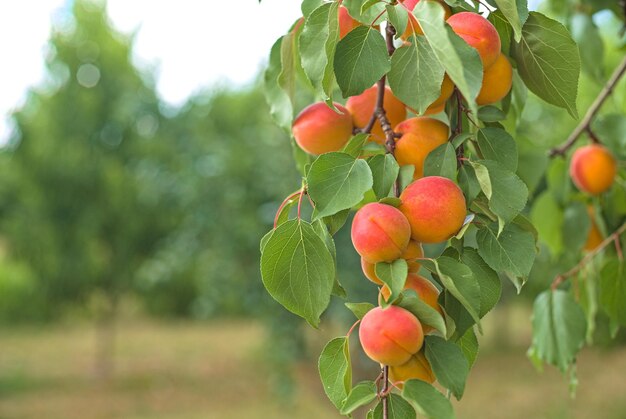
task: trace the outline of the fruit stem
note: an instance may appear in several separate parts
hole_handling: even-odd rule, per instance
[[[600,109],[606,100],[611,94],[621,78],[626,72],[626,56],[617,67],[588,110],[584,117],[565,142],[561,145],[550,150],[549,157],[564,156],[568,149],[571,148],[584,131],[585,132],[589,133],[592,141],[599,142],[597,138],[592,134],[590,127],[593,119]]]

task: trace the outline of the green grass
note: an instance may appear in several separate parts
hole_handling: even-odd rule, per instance
[[[313,360],[296,366],[297,389],[293,401],[284,401],[272,391],[270,375],[261,355],[264,331],[260,324],[250,321],[223,321],[215,323],[163,323],[143,320],[123,321],[118,330],[115,378],[107,384],[100,383],[93,375],[95,334],[89,324],[60,325],[43,328],[0,329],[0,418],[92,419],[117,418],[145,419],[248,418],[272,418],[319,419],[339,417],[322,392]],[[471,374],[463,400],[455,405],[459,419],[578,418],[616,419],[626,417],[626,349],[608,352],[586,351],[580,357],[578,371],[580,383],[576,400],[569,399],[566,379],[552,368],[539,375],[525,357],[525,342],[529,336],[525,326],[515,333],[514,346],[503,351],[496,351],[488,340]],[[313,351],[324,343],[315,339],[321,334],[314,331],[310,334]],[[494,323],[485,322],[486,338],[495,334]],[[361,367],[354,375],[364,377],[372,371]],[[352,352],[359,352],[356,343]]]

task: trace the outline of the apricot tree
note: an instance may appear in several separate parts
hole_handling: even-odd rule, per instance
[[[510,280],[518,292],[527,281],[539,248],[539,233],[527,215],[536,201],[520,176],[514,125],[529,92],[577,117],[576,101],[581,59],[577,45],[565,25],[538,12],[529,11],[524,0],[463,1],[451,0],[343,0],[337,1],[303,0],[302,17],[274,44],[265,76],[266,95],[275,121],[293,135],[294,156],[302,175],[301,187],[283,201],[277,212],[273,229],[261,240],[261,272],[264,285],[275,300],[316,328],[333,295],[344,300],[357,319],[347,334],[329,341],[318,360],[323,389],[342,415],[351,415],[356,408],[372,404],[368,418],[412,418],[418,413],[433,418],[455,417],[448,396],[462,398],[467,377],[478,353],[477,332],[482,334],[481,319],[500,301],[501,278]],[[571,274],[566,272],[535,304],[532,358],[568,369],[578,348],[587,322],[574,292],[558,288]],[[352,242],[361,259],[364,277],[379,287],[378,305],[351,301],[336,276],[337,257],[333,235],[345,225],[352,210],[356,210],[351,227]],[[594,145],[576,152],[571,170],[577,186],[597,195],[611,188],[618,167],[606,148]],[[382,368],[378,377],[352,385],[349,336],[357,326],[362,351]],[[608,264],[611,288],[626,294],[626,287],[613,277],[623,276],[621,261]],[[578,231],[576,252],[581,253],[585,239],[593,234],[587,208],[581,205],[589,227]],[[319,99],[293,117],[307,91]],[[596,234],[595,253],[607,246],[601,229]],[[576,138],[551,153],[555,156],[568,153]],[[622,226],[609,237],[618,244]],[[432,385],[436,380],[448,397]],[[615,305],[618,319],[624,311]],[[626,209],[616,215],[623,220]]]

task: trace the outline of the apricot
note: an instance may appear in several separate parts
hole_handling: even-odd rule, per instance
[[[346,7],[342,6],[339,6],[338,16],[339,24],[339,33],[340,39],[344,37],[351,31],[355,28],[361,24],[351,16],[348,11]]]
[[[405,250],[400,257],[407,260],[408,270],[409,273],[418,272],[421,265],[415,260],[423,257],[423,250],[421,244],[411,239]],[[378,285],[385,285],[375,273],[375,263],[368,262],[365,258],[361,257],[361,267],[366,278]]]
[[[369,203],[358,210],[352,223],[351,236],[353,244],[357,252],[369,263],[390,262],[400,257],[406,249],[410,239],[410,225],[405,216],[396,208],[392,206],[378,203]]]
[[[405,120],[396,127],[395,132],[402,134],[396,143],[395,156],[398,162],[401,166],[408,165],[413,165],[415,169],[413,177],[416,179],[423,177],[424,163],[428,154],[440,145],[444,144],[448,141],[449,135],[449,129],[446,124],[436,119],[427,117],[418,117]]]
[[[438,299],[440,292],[434,284],[426,278],[420,275],[413,273],[409,273],[407,277],[404,289],[406,290],[410,289],[415,291],[419,298],[425,303],[443,315],[443,312],[438,303]],[[381,293],[386,302],[390,295],[390,289],[385,285],[382,286]]]
[[[471,12],[460,12],[447,19],[447,23],[452,27],[453,31],[463,39],[469,45],[476,49],[482,61],[484,70],[490,68],[496,61],[500,54],[501,46],[501,41],[498,33],[494,26],[486,19],[479,14]]]
[[[443,111],[446,103],[453,93],[454,89],[454,84],[447,74],[444,74],[441,87],[441,93],[439,97],[428,107],[424,113],[424,115],[431,115],[439,113]],[[412,108],[408,107],[409,110],[416,114],[420,113]]]
[[[331,109],[323,102],[318,102],[308,106],[301,111],[294,121],[292,128],[292,132],[296,142],[305,152],[316,155],[341,150],[351,137],[353,128],[351,115],[347,109],[338,103],[333,103],[339,112],[338,113]]]
[[[436,379],[429,363],[425,356],[424,351],[420,351],[412,356],[406,363],[398,366],[391,366],[389,369],[390,380],[394,383],[407,381],[411,379],[418,379],[432,384]],[[403,389],[403,383],[398,383],[398,388]]]
[[[466,203],[461,189],[452,181],[446,178],[437,176],[428,176],[412,182],[402,193],[400,197],[402,203],[399,209],[407,218],[411,227],[411,237],[422,243],[437,243],[447,240],[462,227],[466,214]]]
[[[512,84],[512,67],[508,60],[504,54],[500,54],[494,64],[483,73],[483,79],[481,89],[476,99],[477,105],[488,105],[499,101],[507,95],[511,88]]]
[[[611,152],[603,146],[598,144],[591,144],[577,149],[573,154],[570,166],[570,175],[575,185],[582,191],[592,195],[597,195],[609,189],[613,183],[617,172],[617,164],[615,159]]]
[[[361,128],[365,127],[368,123],[373,114],[376,103],[378,90],[377,86],[373,86],[359,95],[353,96],[348,99],[346,103],[346,107],[352,115],[353,122],[354,126]],[[383,103],[387,118],[392,128],[402,121],[406,118],[406,107],[392,92],[390,88],[386,85]],[[373,140],[382,144],[385,142],[385,135],[378,119],[371,130]]]
[[[423,344],[424,337],[421,324],[417,318],[410,312],[400,307],[392,305],[386,308],[376,307],[370,310],[362,319],[359,330],[359,338],[364,351],[373,360],[386,365],[395,366],[404,364],[416,353],[420,350]]]
[[[590,228],[587,239],[584,245],[583,249],[586,251],[593,251],[603,242],[604,238],[595,220],[594,211],[592,206],[587,206],[587,212],[590,218]]]
[[[408,38],[414,33],[418,35],[423,35],[422,29],[412,12],[417,4],[421,0],[405,0],[401,2],[408,11],[409,21],[405,30],[401,36],[401,38],[406,40]],[[444,1],[434,0],[443,6],[445,15],[443,19],[448,19],[451,15],[451,9]]]

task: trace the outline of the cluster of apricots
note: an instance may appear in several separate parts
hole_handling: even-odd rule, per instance
[[[407,260],[408,272],[404,288],[413,290],[424,303],[443,314],[438,302],[439,290],[433,283],[418,274],[420,267],[419,259],[423,257],[422,243],[437,243],[448,239],[462,228],[466,214],[466,203],[462,191],[454,182],[446,178],[435,176],[427,176],[414,181],[403,192],[400,197],[401,203],[398,208],[381,203],[369,203],[358,210],[353,220],[351,234],[353,245],[361,257],[361,263],[364,274],[371,281],[381,286],[381,295],[385,300],[389,299],[391,291],[376,274],[375,264],[382,262],[389,263],[401,258]],[[365,352],[371,359],[389,367],[391,380],[395,382],[402,382],[412,378],[417,378],[430,382],[434,382],[434,376],[422,349],[424,335],[434,330],[429,326],[422,325],[417,317],[405,309],[393,305],[386,308],[378,307],[371,310],[363,317],[359,332],[360,341]]]
[[[334,103],[336,110],[331,109],[322,102],[315,103],[303,109],[294,121],[292,131],[297,144],[305,151],[314,155],[341,150],[348,142],[356,128],[360,129],[367,125],[375,109],[377,96],[377,86],[373,86],[362,93],[348,98],[345,105]],[[454,85],[451,79],[445,74],[442,82],[440,96],[428,107],[423,116],[407,119],[407,110],[417,113],[402,102],[395,96],[389,87],[385,87],[383,106],[388,120],[394,132],[401,135],[396,144],[396,157],[400,165],[415,165],[414,176],[416,180],[423,175],[423,164],[426,157],[431,151],[448,140],[449,130],[446,124],[436,119],[425,116],[443,112],[446,103],[453,93]],[[501,44],[499,36],[494,26],[486,19],[477,13],[463,12],[452,15],[449,7],[445,3],[440,2],[446,11],[447,22],[454,31],[471,46],[476,49],[483,63],[483,83],[477,99],[478,105],[485,105],[497,102],[506,96],[511,89],[512,79],[512,68],[506,57],[500,52]],[[339,11],[340,37],[344,36],[360,24],[350,16],[346,7],[340,6]],[[410,22],[403,36],[406,40],[412,33],[422,33],[417,21],[411,12],[419,0],[405,0],[403,4],[409,12]],[[386,141],[380,122],[376,121],[371,131],[371,140],[381,144]]]

